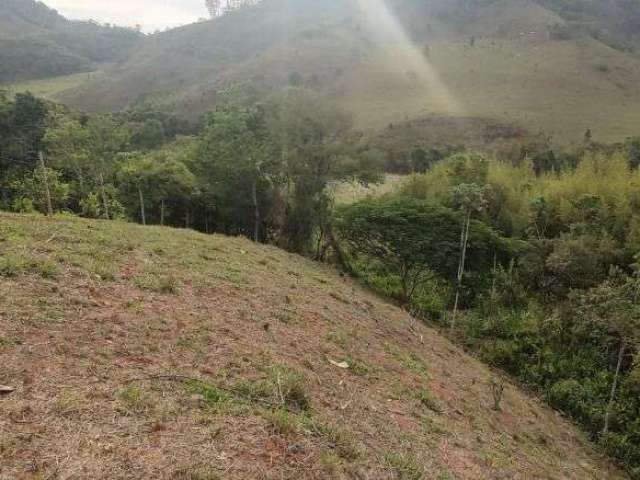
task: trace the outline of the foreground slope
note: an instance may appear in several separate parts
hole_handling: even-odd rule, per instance
[[[498,0],[486,2],[391,0],[265,0],[260,4],[214,20],[147,37],[126,61],[80,88],[71,89],[57,98],[77,108],[102,111],[120,109],[151,101],[194,119],[217,102],[216,92],[234,83],[250,81],[265,93],[287,86],[292,80],[319,91],[331,102],[353,114],[359,127],[379,129],[391,124],[435,114],[442,116],[485,118],[518,125],[535,132],[542,128],[562,142],[581,141],[586,130],[591,128],[599,141],[619,141],[636,134],[640,118],[640,61],[638,57],[613,48],[585,34],[572,31],[562,16],[532,0]],[[400,31],[393,19],[387,23],[384,2],[398,19]]]
[[[14,393],[0,398],[0,478],[23,479],[49,478],[298,479],[622,479],[627,477],[605,464],[569,423],[507,383],[501,411],[493,411],[490,381],[496,374],[409,316],[326,267],[248,240],[121,223],[0,214],[0,384],[16,387]]]

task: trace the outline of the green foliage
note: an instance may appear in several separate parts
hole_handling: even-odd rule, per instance
[[[342,238],[350,247],[353,253],[378,260],[394,275],[399,279],[401,299],[410,303],[417,290],[436,274],[452,282],[457,276],[460,252],[460,229],[464,221],[463,216],[445,207],[405,198],[386,200],[368,200],[338,209],[336,228]],[[510,247],[489,228],[480,222],[471,222],[469,238],[469,269],[478,273],[485,272],[492,268],[491,260],[496,256],[502,261],[509,261]],[[478,274],[472,281],[482,279]]]
[[[629,158],[629,165],[631,169],[637,169],[640,165],[640,137],[627,139],[625,144]]]
[[[397,480],[423,480],[425,474],[423,468],[414,457],[407,453],[390,453],[385,456],[385,461]]]
[[[611,267],[624,262],[624,252],[620,250],[613,239],[607,235],[594,235],[588,234],[582,235],[566,234],[552,240],[531,243],[532,247],[522,257],[520,263],[522,280],[525,286],[533,287],[535,291],[546,296],[553,296],[557,298],[565,298],[572,289],[586,289],[595,286],[606,277]]]
[[[416,392],[416,397],[423,406],[428,409],[436,413],[441,413],[444,411],[442,407],[439,402],[435,399],[429,390],[425,389],[421,389]]]
[[[17,205],[20,211],[28,211],[32,208],[42,213],[47,213],[47,185],[52,204],[54,211],[58,211],[65,205],[70,193],[70,185],[62,181],[62,173],[48,168],[43,169],[37,168],[32,172],[24,176],[21,180],[17,180],[11,183],[11,188],[15,196],[14,203],[14,209]]]
[[[235,384],[234,390],[240,397],[251,401],[264,402],[268,405],[275,406],[295,412],[300,412],[310,410],[310,399],[307,391],[306,382],[303,376],[298,372],[289,368],[283,367],[274,367],[268,370],[267,378],[259,381]]]
[[[129,211],[129,215],[147,223],[178,225],[182,222],[190,207],[193,198],[198,196],[199,192],[196,188],[196,178],[187,165],[188,155],[178,146],[174,148],[166,147],[165,149],[144,154],[130,154],[123,160],[117,175],[121,192]],[[144,210],[144,219],[141,217]]]
[[[627,277],[623,272],[614,270],[609,279],[578,297],[576,311],[590,324],[584,327],[590,329],[602,328],[619,341],[637,347],[640,343],[640,277]]]
[[[138,387],[134,385],[129,385],[120,391],[119,397],[124,409],[125,413],[130,414],[135,414],[139,415],[144,413],[149,410],[151,406],[148,394]]]
[[[555,407],[566,412],[575,418],[579,419],[585,417],[586,400],[588,396],[588,392],[586,392],[584,386],[578,381],[574,379],[566,379],[558,382],[551,386],[549,390],[548,397],[550,404]]]
[[[189,391],[194,394],[202,396],[204,404],[208,407],[214,409],[219,408],[226,403],[230,401],[231,397],[227,392],[215,386],[199,381],[190,381],[187,386]]]
[[[199,208],[216,230],[231,234],[242,234],[260,242],[270,240],[292,251],[307,253],[314,247],[318,255],[327,236],[331,202],[327,187],[332,180],[357,178],[366,181],[376,180],[377,156],[367,148],[348,136],[349,130],[348,120],[334,110],[319,103],[316,97],[308,91],[293,88],[287,90],[263,105],[256,105],[247,100],[247,89],[237,89],[226,93],[223,104],[208,116],[195,153],[189,165],[196,176],[202,196],[198,201]]]
[[[38,155],[42,150],[44,146],[43,142],[46,130],[46,122],[49,108],[46,103],[30,94],[17,94],[14,100],[8,100],[0,91],[0,207],[7,208],[15,198],[12,194],[12,183],[20,181],[22,176],[31,174],[38,166]]]
[[[279,167],[272,142],[268,134],[264,110],[257,107],[247,107],[232,104],[219,108],[208,116],[199,147],[196,169],[201,180],[204,194],[211,204],[220,205],[216,220],[225,231],[244,234],[253,238],[257,241],[264,238],[263,219],[271,215],[269,210],[274,202],[269,198],[273,193],[275,184],[279,182]]]

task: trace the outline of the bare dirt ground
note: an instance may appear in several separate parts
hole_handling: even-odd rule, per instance
[[[581,434],[563,418],[507,382],[500,411],[494,410],[491,383],[498,375],[399,309],[330,269],[270,247],[257,245],[242,239],[200,235],[194,232],[64,218],[0,215],[0,385],[15,387],[14,393],[0,397],[0,479],[182,479],[187,480],[294,479],[510,479],[620,479],[628,478],[599,457]]]

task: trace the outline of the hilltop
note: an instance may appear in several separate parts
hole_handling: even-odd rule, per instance
[[[104,26],[91,22],[72,21],[65,18],[39,1],[31,0],[3,0],[0,4],[0,84],[24,80],[46,78],[95,70],[98,65],[125,60],[130,50],[140,39],[142,35],[132,30],[113,26]]]
[[[0,479],[68,478],[277,479],[373,478],[378,479],[623,479],[627,477],[598,458],[582,435],[558,415],[507,382],[500,410],[494,410],[491,384],[497,375],[429,328],[332,269],[269,246],[254,244],[244,239],[202,235],[191,231],[62,217],[0,215],[0,384],[16,387],[15,393],[0,398]]]
[[[423,122],[435,115],[439,118],[461,118],[528,130],[533,134],[542,129],[563,143],[580,141],[588,128],[599,141],[620,141],[637,133],[640,122],[640,59],[629,50],[637,43],[637,11],[622,8],[624,1],[609,2],[606,8],[587,2],[497,0],[476,2],[448,1],[417,2],[412,0],[389,2],[392,20],[378,1],[363,3],[352,0],[266,0],[258,5],[212,20],[153,35],[141,41],[124,62],[54,97],[74,107],[90,111],[110,111],[148,104],[176,112],[194,122],[217,103],[217,92],[239,82],[251,82],[263,97],[292,83],[317,90],[330,102],[352,114],[358,128],[378,130],[407,121]]]

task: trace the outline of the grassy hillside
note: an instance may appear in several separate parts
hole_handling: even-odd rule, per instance
[[[578,141],[589,127],[600,141],[619,141],[636,133],[640,120],[640,60],[636,56],[611,47],[567,23],[561,9],[549,9],[532,0],[499,0],[473,3],[457,2],[391,2],[405,33],[384,31],[395,28],[394,22],[375,22],[375,18],[387,17],[376,10],[367,14],[355,0],[266,0],[261,4],[212,21],[155,35],[145,40],[128,61],[108,71],[105,76],[58,97],[73,106],[91,110],[113,110],[152,100],[193,119],[216,103],[216,92],[236,82],[250,81],[265,92],[288,85],[292,79],[324,93],[328,100],[352,113],[359,127],[379,129],[393,123],[432,116],[481,119],[519,125],[535,132],[542,128],[563,142]]]
[[[3,0],[0,4],[0,83],[9,83],[22,80],[46,78],[93,70],[97,64],[122,60],[126,58],[130,50],[142,35],[129,29],[103,26],[91,22],[69,21],[41,2],[32,0]]]
[[[9,94],[25,92],[30,92],[37,96],[52,100],[55,100],[58,95],[62,93],[79,87],[91,80],[102,74],[102,71],[76,73],[49,78],[23,81],[4,85],[0,88],[8,92]]]
[[[0,399],[0,477],[22,479],[50,478],[295,479],[360,478],[391,479],[622,479],[627,478],[598,458],[580,434],[560,417],[507,382],[500,412],[493,409],[491,382],[496,375],[434,332],[330,269],[270,247],[253,244],[245,240],[122,223],[0,214],[0,383],[17,389]]]

